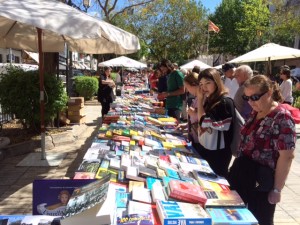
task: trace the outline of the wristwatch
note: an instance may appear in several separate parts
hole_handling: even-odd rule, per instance
[[[273,190],[274,193],[281,193],[281,191],[279,189],[275,188]]]

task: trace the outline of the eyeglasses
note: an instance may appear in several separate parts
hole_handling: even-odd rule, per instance
[[[264,95],[269,91],[267,91],[261,94],[255,94],[250,96],[242,95],[243,100],[247,101],[251,100],[252,101],[257,101]]]

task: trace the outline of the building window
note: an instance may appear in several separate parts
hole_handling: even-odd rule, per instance
[[[2,53],[1,55],[0,53],[0,63],[3,63]]]

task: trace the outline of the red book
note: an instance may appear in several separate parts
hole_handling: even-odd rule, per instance
[[[130,137],[115,135],[114,134],[112,139],[115,141],[125,141],[130,142]]]
[[[165,161],[169,163],[171,163],[171,162],[168,155],[159,155],[159,157],[160,159]]]
[[[176,195],[179,199],[179,197],[183,200],[185,199],[190,202],[195,203],[200,203],[201,205],[205,205],[207,198],[204,192],[200,186],[186,182],[178,180],[172,180],[169,182],[170,196],[171,197],[175,197]]]

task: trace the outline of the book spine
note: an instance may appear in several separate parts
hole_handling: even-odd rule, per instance
[[[178,219],[174,218],[163,219],[163,224],[161,225],[169,225],[173,224],[184,225],[193,225],[197,224],[206,225],[211,225],[212,223],[210,218],[194,218],[196,219],[188,218],[182,218]]]

